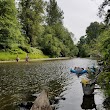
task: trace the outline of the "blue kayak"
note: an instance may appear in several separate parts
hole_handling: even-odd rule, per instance
[[[87,73],[87,70],[75,70],[71,68],[70,71],[70,72],[78,74],[82,74]]]

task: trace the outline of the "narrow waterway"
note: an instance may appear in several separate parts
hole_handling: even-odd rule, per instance
[[[73,67],[77,66],[85,68],[90,67],[94,64],[96,67],[98,63],[94,60],[86,59],[77,58],[73,59],[67,60],[46,61],[28,62],[30,63],[21,62],[15,63],[17,62],[9,63],[0,63],[0,110],[23,110],[18,105],[23,102],[34,101],[35,97],[32,97],[32,94],[41,92],[46,87],[49,91],[49,96],[51,97],[55,97],[61,96],[65,98],[65,100],[60,100],[56,105],[57,110],[79,110],[88,109],[94,110],[96,109],[92,106],[96,106],[97,110],[107,110],[109,109],[104,109],[103,106],[104,96],[102,90],[99,89],[95,90],[94,95],[90,97],[86,97],[83,95],[82,88],[80,81],[81,80],[80,76],[79,79],[75,74],[71,74],[70,72],[70,68],[75,68]],[[93,103],[91,108],[89,107],[91,106],[90,102]]]

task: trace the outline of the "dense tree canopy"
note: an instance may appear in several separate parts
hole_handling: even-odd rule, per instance
[[[18,1],[18,4],[15,4],[15,0],[4,0],[0,1],[0,48],[2,49],[6,48],[5,49],[9,48],[10,49],[14,48],[18,48],[26,52],[31,52],[37,48],[40,49],[46,54],[52,57],[67,56],[73,56],[77,54],[78,52],[78,50],[73,41],[71,37],[71,32],[67,31],[69,30],[65,28],[63,24],[63,12],[59,7],[56,0],[51,0],[48,2],[46,2],[42,0],[22,0]]]
[[[23,38],[20,32],[20,26],[18,22],[17,15],[17,11],[15,5],[15,1],[13,0],[2,0],[2,1],[0,0],[0,48],[3,49],[15,47],[22,44],[23,42]]]
[[[47,5],[46,12],[47,10],[47,17],[46,21],[48,25],[53,25],[57,23],[61,23],[62,24],[63,15],[63,11],[61,10],[57,4],[56,0],[50,0]]]
[[[41,0],[20,0],[19,5],[19,17],[22,27],[22,32],[28,41],[28,43],[32,46],[36,46],[37,41],[36,43],[36,41],[38,37],[40,37],[41,34],[43,29],[42,30],[43,26],[42,28],[41,24],[43,20],[43,18],[44,8],[43,10],[44,6],[44,2]]]
[[[94,22],[90,24],[86,29],[86,35],[81,37],[79,42],[78,43],[79,52],[79,56],[84,57],[90,56],[93,55],[97,55],[98,53],[97,49],[96,48],[96,40],[100,34],[104,31],[104,24],[102,23]]]
[[[47,54],[51,53],[52,55],[57,57],[60,56],[64,56],[62,57],[67,56],[73,56],[77,54],[78,50],[74,44],[72,40],[71,35],[65,27],[60,24],[55,24],[57,25],[49,26],[45,26],[45,32],[41,39],[40,44],[38,45],[42,45],[42,50]]]
[[[97,44],[98,48],[97,49],[99,48],[99,50],[105,61],[106,59],[108,63],[109,59],[110,61],[110,30],[108,29],[106,30],[99,36],[97,40]]]
[[[104,25],[102,23],[94,22],[93,23],[92,22],[88,28],[87,26],[86,33],[87,37],[86,38],[86,42],[89,43],[90,43],[91,40],[95,40],[100,34],[103,30]]]
[[[63,26],[63,11],[61,11],[61,10],[57,4],[56,0],[51,0],[47,3],[47,7],[46,9],[47,13],[45,14],[47,14],[46,19],[46,24],[44,26],[45,28],[44,33],[39,41],[42,41],[40,42],[39,42],[39,46],[42,45],[41,47],[44,53],[47,54],[51,54],[51,55],[56,57],[63,56],[63,57],[68,56],[73,56],[77,54],[78,52],[78,50],[76,46],[75,46],[73,41],[71,37],[71,33]]]

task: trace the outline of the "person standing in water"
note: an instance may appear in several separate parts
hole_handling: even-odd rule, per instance
[[[27,54],[25,60],[27,63],[29,60],[28,52]]]
[[[17,54],[16,61],[18,62],[20,58],[19,58]]]

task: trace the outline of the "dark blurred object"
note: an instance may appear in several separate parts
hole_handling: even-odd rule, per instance
[[[81,105],[81,108],[84,109],[94,109],[95,108],[96,110],[96,105],[94,99],[94,94],[92,94],[89,96],[84,95],[83,97],[83,101]]]
[[[21,109],[22,107],[22,110],[30,110],[31,106],[32,108],[33,102],[23,102],[18,105]]]
[[[109,97],[105,99],[103,103],[104,107],[105,108],[106,108],[110,110],[110,97]]]

